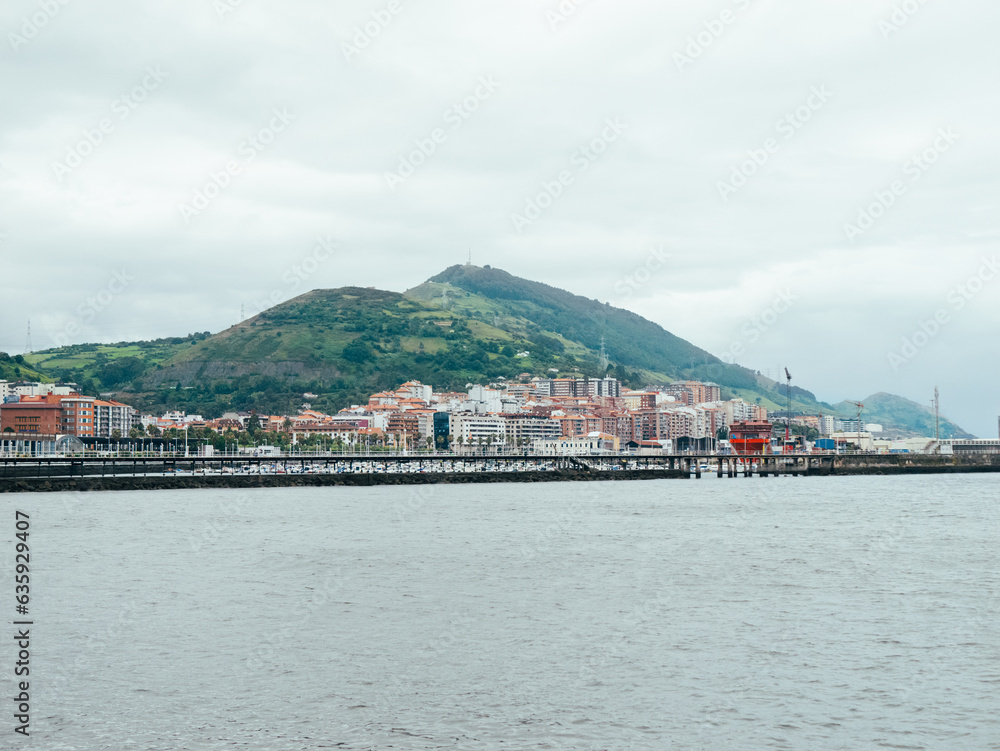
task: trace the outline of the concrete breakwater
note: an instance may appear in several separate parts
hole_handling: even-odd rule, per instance
[[[671,479],[684,477],[680,472],[668,470],[594,471],[566,470],[556,470],[544,472],[399,473],[279,474],[165,476],[100,476],[39,478],[14,478],[0,479],[0,492],[43,492],[223,488],[238,488],[399,485],[534,482]]]
[[[624,459],[605,457],[569,457],[558,460],[554,467],[513,470],[494,459],[457,459],[465,471],[431,471],[415,468],[417,459],[398,458],[389,470],[372,471],[371,459],[366,458],[365,471],[314,472],[274,471],[239,472],[226,474],[194,471],[199,460],[178,459],[175,464],[188,466],[192,471],[172,474],[162,462],[133,464],[131,459],[110,467],[105,460],[65,463],[18,462],[17,466],[0,459],[0,492],[42,492],[167,489],[348,486],[492,483],[522,483],[572,481],[616,481],[699,478],[708,472],[720,478],[750,477],[938,474],[1000,472],[1000,455],[977,454],[965,456],[898,455],[837,455],[767,456],[755,457],[752,464],[734,461],[735,457],[647,457]],[[300,460],[283,459],[284,465]]]

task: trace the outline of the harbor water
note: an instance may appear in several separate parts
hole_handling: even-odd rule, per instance
[[[0,496],[5,521],[2,590],[7,624],[14,616],[14,522],[17,509],[31,516],[31,736],[16,736],[9,698],[0,725],[4,748],[59,750],[304,749],[804,749],[1000,749],[1000,479],[995,475],[715,479],[668,481],[25,494]],[[9,624],[0,658],[6,669],[5,696],[14,691],[15,627]]]

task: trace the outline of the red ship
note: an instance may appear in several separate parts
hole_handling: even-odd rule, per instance
[[[739,455],[762,454],[769,453],[772,433],[772,423],[765,421],[749,421],[747,422],[735,422],[730,426],[729,441],[734,452]]]

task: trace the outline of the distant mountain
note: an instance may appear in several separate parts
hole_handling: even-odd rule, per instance
[[[683,379],[712,381],[722,386],[724,398],[739,397],[774,411],[786,409],[785,387],[750,370],[723,361],[635,313],[488,267],[454,266],[405,293],[353,287],[310,291],[215,334],[204,333],[147,342],[76,345],[28,355],[27,362],[51,377],[78,382],[88,393],[112,393],[147,410],[183,409],[213,417],[232,409],[292,414],[307,400],[316,409],[331,411],[367,400],[368,395],[416,378],[441,390],[464,390],[467,384],[521,376],[614,376],[633,389]],[[810,391],[792,387],[793,412],[851,415],[852,409],[818,402]],[[901,410],[897,416],[903,425],[907,415]]]
[[[862,421],[867,424],[881,424],[887,433],[908,436],[931,437],[935,436],[935,420],[933,411],[928,407],[896,395],[880,392],[863,400]],[[976,438],[942,416],[940,422],[941,439],[960,438]],[[844,415],[855,416],[857,409],[855,405],[846,401],[834,406]]]

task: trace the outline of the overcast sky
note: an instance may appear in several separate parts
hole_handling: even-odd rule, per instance
[[[717,355],[766,372],[789,366],[797,384],[832,402],[888,390],[927,404],[939,384],[944,412],[977,435],[996,436],[1000,272],[991,268],[998,249],[1000,6],[986,0],[859,0],[675,2],[576,0],[306,2],[301,0],[150,0],[142,3],[8,0],[2,15],[0,158],[0,349],[20,354],[30,317],[33,347],[218,331],[240,318],[311,288],[362,285],[404,291],[454,263],[488,264],[635,311]]]

